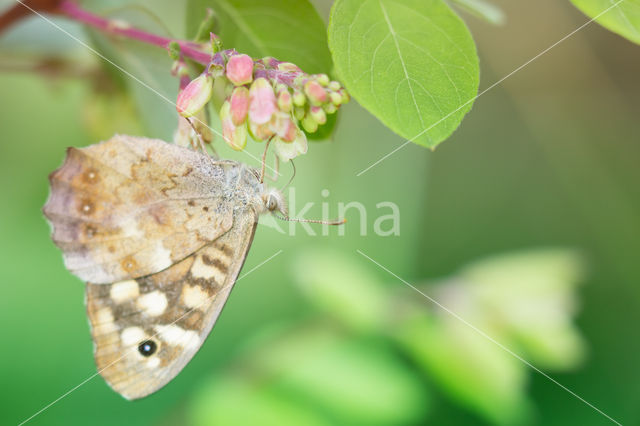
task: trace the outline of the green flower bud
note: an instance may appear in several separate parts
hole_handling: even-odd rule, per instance
[[[321,74],[317,75],[316,81],[321,85],[325,87],[326,87],[329,85],[330,81],[329,77],[325,74]]]
[[[302,125],[305,130],[310,133],[312,133],[316,132],[318,128],[318,124],[310,114],[307,114],[302,120]]]
[[[337,91],[341,89],[342,87],[340,83],[336,81],[331,81],[328,86],[328,88],[332,91]]]
[[[338,92],[331,92],[329,95],[330,101],[332,105],[338,106],[342,104],[342,95]]]
[[[299,67],[292,63],[288,62],[283,62],[278,64],[277,68],[279,71],[288,72],[300,72],[301,70]]]
[[[293,94],[293,101],[294,105],[299,106],[301,107],[305,105],[306,101],[306,98],[304,94],[298,90],[295,90]]]
[[[341,104],[345,104],[349,102],[350,100],[350,96],[346,90],[342,89],[339,92],[342,98],[341,100]]]
[[[332,114],[336,112],[338,108],[337,107],[337,106],[332,103],[328,103],[323,105],[323,108],[327,115],[328,114]]]
[[[310,114],[316,123],[320,125],[325,124],[327,120],[325,111],[320,107],[315,106],[310,108]]]
[[[302,107],[297,106],[295,107],[294,108],[294,117],[299,121],[303,119],[305,115],[306,112],[304,108]]]
[[[178,61],[180,58],[181,48],[178,42],[174,41],[171,41],[168,46],[168,50],[169,56],[173,61]]]

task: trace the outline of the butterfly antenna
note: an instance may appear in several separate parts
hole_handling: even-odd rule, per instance
[[[345,219],[329,221],[317,220],[307,219],[291,218],[287,216],[282,216],[275,213],[274,212],[274,216],[281,220],[286,221],[304,223],[314,223],[326,225],[343,225],[348,221]]]
[[[293,172],[291,177],[287,183],[280,189],[280,191],[284,191],[292,182],[296,175],[296,168],[292,158],[290,161],[290,162],[292,166]]]

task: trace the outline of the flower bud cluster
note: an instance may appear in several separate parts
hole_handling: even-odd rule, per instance
[[[220,110],[223,138],[232,149],[243,150],[249,136],[258,141],[272,140],[277,155],[282,159],[288,160],[307,152],[307,141],[305,132],[312,133],[327,121],[327,115],[335,113],[340,106],[349,101],[349,96],[340,83],[330,80],[326,74],[308,74],[292,63],[282,62],[270,57],[255,60],[232,49],[215,53],[205,72],[190,82],[178,95],[177,110],[184,117],[192,116],[202,109],[212,97],[214,78],[224,77],[226,96]]]

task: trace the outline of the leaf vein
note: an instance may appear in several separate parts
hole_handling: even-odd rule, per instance
[[[388,14],[385,8],[382,0],[379,0],[379,4],[384,17],[387,23],[389,30],[394,42],[400,63],[401,63],[404,74],[407,81],[413,104],[415,108],[418,113],[419,120],[423,129],[426,127],[422,118],[422,114],[419,106],[417,103],[411,82],[408,73],[404,59],[402,55],[394,27],[390,21]],[[399,113],[398,104],[396,102],[396,109]],[[396,99],[397,97],[397,91],[398,85],[396,88]]]

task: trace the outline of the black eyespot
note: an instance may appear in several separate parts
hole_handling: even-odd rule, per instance
[[[146,357],[150,356],[155,353],[157,349],[157,345],[154,341],[150,340],[143,341],[145,342],[140,343],[138,347],[138,352],[139,350],[140,354]]]

